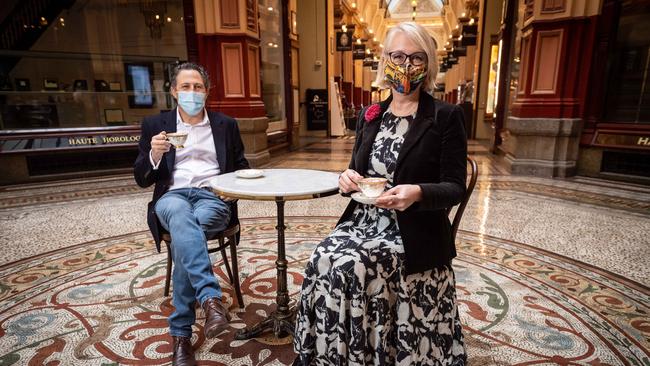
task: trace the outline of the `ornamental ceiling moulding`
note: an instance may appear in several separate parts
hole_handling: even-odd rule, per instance
[[[411,16],[412,12],[414,11],[413,6],[413,0],[391,0],[387,7],[391,17],[396,16],[402,15]],[[441,1],[437,0],[416,0],[416,7],[415,11],[419,13],[437,15],[439,15],[443,5]]]

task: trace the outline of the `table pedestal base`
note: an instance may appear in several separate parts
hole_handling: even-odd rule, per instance
[[[290,334],[293,335],[295,326],[295,309],[291,309],[289,314],[280,314],[279,312],[275,311],[263,320],[251,327],[248,327],[240,330],[235,334],[234,339],[239,340],[244,340],[254,338],[267,331],[272,330],[274,334],[277,338],[281,338]]]
[[[278,257],[276,261],[277,277],[277,293],[276,300],[277,306],[275,311],[259,323],[249,328],[242,329],[236,333],[235,339],[240,340],[249,339],[255,337],[268,330],[273,330],[275,336],[279,338],[288,334],[294,335],[294,327],[296,310],[289,307],[289,295],[287,287],[287,267],[288,263],[286,258],[285,243],[285,236],[284,207],[285,201],[279,197],[276,201],[277,209],[277,224],[276,228],[278,236]]]

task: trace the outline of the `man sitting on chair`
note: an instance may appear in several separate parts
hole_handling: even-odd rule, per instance
[[[160,252],[161,230],[169,231],[172,239],[171,249],[174,266],[172,278],[174,311],[168,321],[174,344],[173,365],[195,365],[195,359],[191,344],[192,326],[195,321],[195,300],[201,304],[205,314],[204,334],[208,338],[213,338],[227,327],[230,315],[221,302],[221,288],[212,270],[212,265],[207,251],[206,238],[225,229],[230,221],[231,205],[209,191],[209,181],[218,175],[249,167],[236,121],[221,113],[207,111],[204,107],[210,85],[208,74],[202,66],[192,63],[183,63],[176,67],[173,73],[170,91],[179,106],[171,111],[143,119],[138,158],[134,165],[134,174],[137,184],[142,187],[155,186],[152,200],[148,206],[148,223],[157,247]],[[183,147],[173,148],[166,135],[173,132],[187,132],[187,139]]]

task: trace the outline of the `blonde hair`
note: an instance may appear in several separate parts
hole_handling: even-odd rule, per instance
[[[391,49],[394,37],[398,33],[402,33],[410,40],[425,52],[427,56],[427,75],[422,85],[423,90],[427,92],[432,92],[435,88],[435,82],[438,72],[437,49],[433,36],[428,33],[424,27],[414,22],[402,22],[388,30],[384,43],[384,50],[379,61],[375,83],[379,88],[387,88],[391,87],[385,81],[385,76],[384,72],[385,62],[388,57],[388,50]]]

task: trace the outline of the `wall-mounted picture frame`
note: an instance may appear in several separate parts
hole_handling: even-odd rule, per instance
[[[15,87],[16,91],[31,91],[30,79],[24,78],[15,78]]]
[[[78,79],[73,81],[73,91],[84,91],[88,90],[88,84],[87,80],[83,79]]]
[[[59,90],[58,80],[59,79],[47,77],[43,79],[43,89],[51,91],[55,90]]]
[[[292,10],[291,12],[290,19],[291,24],[290,22],[291,33],[294,35],[298,35],[297,26],[297,17],[296,12]]]
[[[112,92],[121,92],[122,90],[121,83],[119,82],[110,82],[109,85],[109,90]]]
[[[118,109],[104,109],[104,113],[107,126],[108,125],[125,125],[126,123],[122,109],[116,108]]]

